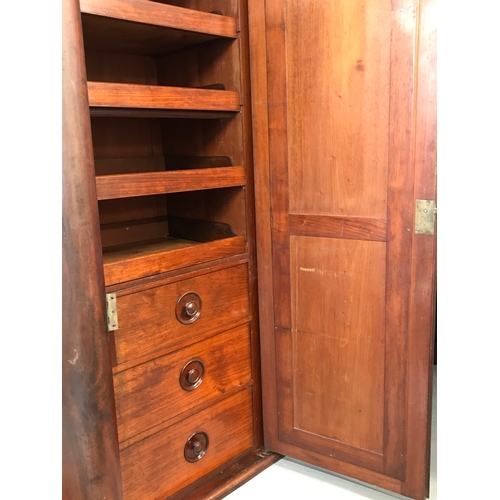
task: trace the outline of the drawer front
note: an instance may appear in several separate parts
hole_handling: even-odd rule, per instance
[[[134,436],[141,432],[151,429],[151,433],[155,432],[154,427],[181,413],[220,398],[226,392],[234,389],[251,380],[251,370],[249,328],[248,324],[233,329],[172,353],[142,364],[114,375],[114,385],[119,439],[121,442]]]
[[[253,446],[251,390],[248,388],[185,420],[122,450],[121,457],[123,491],[125,500],[162,500],[223,464],[240,453]]]
[[[119,328],[115,333],[115,343],[117,362],[119,364],[132,359],[155,354],[167,349],[178,348],[194,342],[206,333],[223,331],[233,322],[249,316],[248,276],[246,263],[236,266],[190,278],[136,292],[117,292],[117,304]]]

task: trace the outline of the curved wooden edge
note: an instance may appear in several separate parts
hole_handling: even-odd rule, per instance
[[[177,494],[172,496],[169,500],[183,500],[187,498],[191,500],[220,500],[228,495],[270,466],[280,460],[284,456],[263,450],[258,450],[246,454],[221,470],[215,470],[207,481],[196,483],[182,490]]]
[[[62,444],[63,500],[86,500],[92,498],[107,498],[117,500],[122,498],[121,477],[111,367],[107,337],[104,298],[104,285],[95,182],[81,22],[78,0],[63,0],[63,103],[63,169],[62,292]]]
[[[199,500],[217,500],[223,498],[247,482],[261,472],[283,458],[281,455],[274,453],[262,457],[258,453],[255,457],[255,462],[246,469],[244,470],[238,475],[233,478],[228,478],[220,487],[216,488],[209,494],[203,497]]]

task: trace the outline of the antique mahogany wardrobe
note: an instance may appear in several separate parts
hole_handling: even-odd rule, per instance
[[[415,499],[425,499],[428,489],[430,401],[435,294],[436,204],[435,0],[63,0],[63,498],[70,500],[169,500],[221,498],[283,456],[288,456]]]

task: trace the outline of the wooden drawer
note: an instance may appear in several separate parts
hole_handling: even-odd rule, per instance
[[[235,389],[251,380],[249,324],[228,331],[172,353],[123,371],[114,375],[115,397],[119,440],[122,442],[144,431],[151,434],[157,431],[154,427],[181,413],[220,399],[224,393]],[[199,378],[200,367],[204,374]]]
[[[156,283],[150,288],[117,292],[117,304],[119,328],[115,333],[116,358],[118,364],[137,358],[159,355],[169,350],[193,343],[208,335],[223,331],[233,323],[249,316],[249,307],[247,263],[165,284]],[[201,299],[201,307],[199,317],[189,324],[183,324],[176,315],[179,300],[186,302],[189,292],[195,292]],[[182,310],[180,314],[182,319],[189,319],[182,316]]]
[[[247,388],[225,399],[213,406],[183,421],[145,439],[121,451],[121,459],[124,500],[162,500],[228,461],[253,446],[251,389]],[[185,446],[189,438],[197,432],[204,432],[208,437],[208,446],[205,454],[198,462],[188,462],[185,457]]]

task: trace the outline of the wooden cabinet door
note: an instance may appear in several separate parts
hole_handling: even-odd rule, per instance
[[[435,7],[432,0],[256,0],[250,4],[250,32],[257,204],[259,284],[266,445],[272,450],[417,499],[426,497],[428,481],[429,393],[435,258],[435,235],[414,233],[415,199],[435,199]]]

